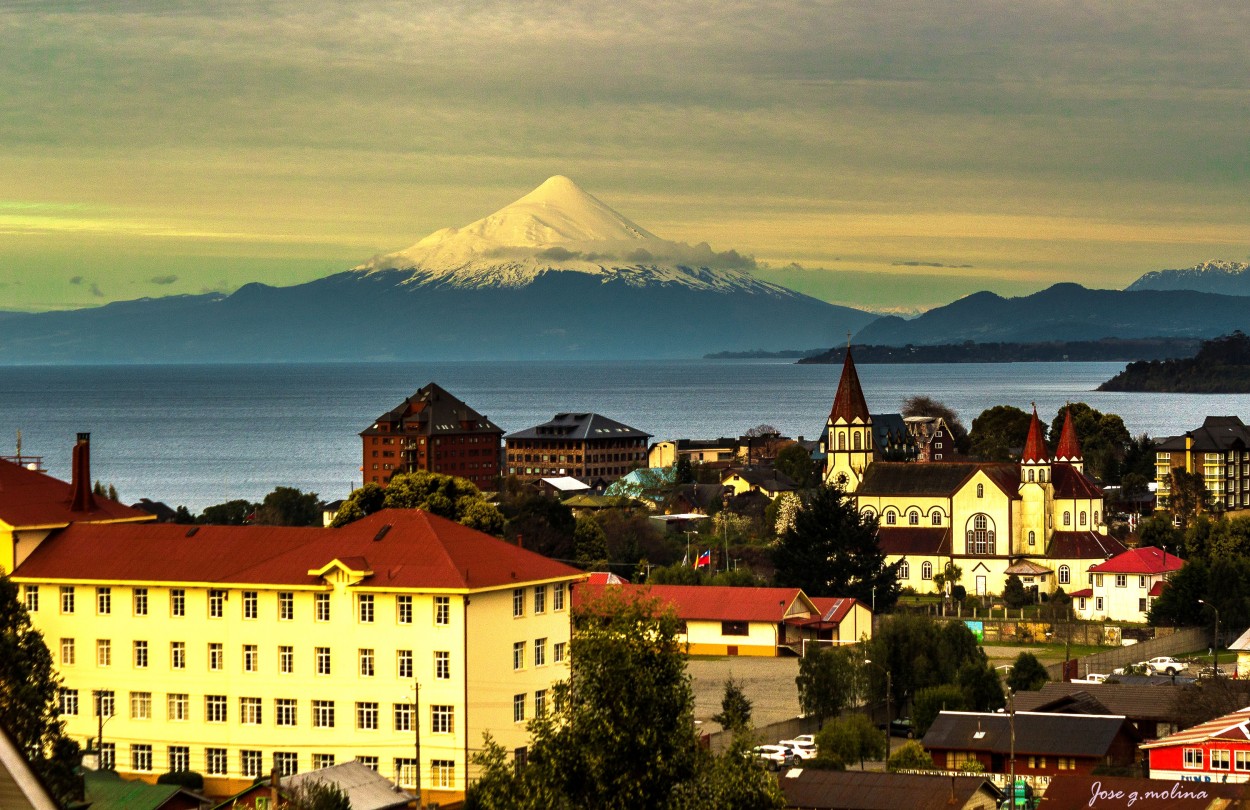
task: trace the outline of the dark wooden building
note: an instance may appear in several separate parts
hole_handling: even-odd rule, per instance
[[[554,476],[571,476],[587,482],[601,478],[609,483],[647,464],[649,434],[596,413],[559,413],[547,422],[506,436],[506,473],[523,480],[532,480]]]

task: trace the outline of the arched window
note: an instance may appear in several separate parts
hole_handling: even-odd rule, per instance
[[[927,561],[922,564],[921,573],[921,578],[924,580],[931,580],[933,575],[933,567],[931,562]]]
[[[1066,528],[1071,525],[1071,513],[1068,511],[1064,511],[1063,516],[1063,524]]]
[[[988,517],[984,514],[977,514],[972,518],[966,531],[966,553],[974,555],[992,555],[996,553],[995,542],[995,534]]]
[[[1044,483],[1047,479],[1047,473],[1045,469],[1041,469],[1039,472],[1039,481]]]
[[[977,498],[984,498],[984,485],[978,482],[977,487]]]
[[[846,451],[846,435],[844,432],[838,434],[837,441],[837,446],[839,451]]]
[[[1085,526],[1087,521],[1087,513],[1082,510],[1079,514],[1079,522],[1081,526]]]
[[[1070,584],[1070,567],[1067,565],[1061,565],[1058,570],[1058,583],[1061,585],[1066,585]]]
[[[892,510],[887,510],[885,513],[886,521],[887,525],[896,525],[896,513]]]
[[[1035,531],[1030,530],[1028,533],[1028,545],[1033,546],[1036,544],[1036,536]]]
[[[853,434],[853,449],[857,451],[861,449],[861,434],[856,430]]]
[[[933,526],[942,526],[942,515],[939,511],[935,510],[932,514],[931,521]]]
[[[1035,471],[1029,468],[1027,478],[1028,482],[1034,482],[1035,475]]]
[[[1093,513],[1093,525],[1099,525],[1099,511],[1095,510]]]
[[[919,525],[919,521],[920,515],[918,510],[913,509],[908,512],[908,519],[909,525]]]
[[[898,572],[898,579],[903,580],[909,579],[909,564],[907,560],[903,560],[899,565]]]
[[[874,510],[870,507],[866,507],[862,510],[862,514],[865,519],[871,519],[876,516]]]

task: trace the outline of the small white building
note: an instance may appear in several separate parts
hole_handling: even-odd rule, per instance
[[[1153,602],[1162,592],[1168,579],[1183,566],[1184,561],[1160,548],[1147,546],[1129,550],[1088,568],[1088,587],[1071,593],[1075,614],[1079,619],[1146,622],[1148,612]]]

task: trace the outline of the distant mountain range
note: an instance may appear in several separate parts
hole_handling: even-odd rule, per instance
[[[0,363],[202,362],[460,359],[589,359],[697,357],[708,352],[832,345],[876,319],[872,314],[824,302],[750,276],[754,261],[735,252],[715,253],[706,243],[693,246],[662,239],[636,225],[564,177],[556,175],[513,204],[465,227],[439,230],[407,249],[313,282],[280,289],[254,282],[232,293],[143,299],[66,312],[12,313],[0,318]]]
[[[1188,290],[1238,296],[1250,296],[1250,264],[1230,261],[1207,261],[1190,268],[1154,271],[1146,273],[1127,287],[1126,291],[1157,290]]]

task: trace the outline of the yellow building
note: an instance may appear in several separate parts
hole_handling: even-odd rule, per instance
[[[840,483],[855,496],[859,511],[878,518],[880,543],[890,563],[898,562],[901,585],[923,592],[935,590],[932,579],[953,564],[961,570],[960,584],[973,595],[1001,593],[1008,577],[1014,573],[1027,586],[1048,594],[1060,587],[1069,592],[1086,584],[1088,568],[1125,551],[1122,544],[1107,534],[1102,492],[1084,472],[1081,453],[1069,414],[1065,421],[1053,459],[1043,440],[1041,423],[1034,411],[1020,463],[935,462],[921,463],[880,461],[874,444],[870,417],[849,350],[827,428],[826,480]]]
[[[1202,475],[1209,497],[1209,507],[1228,512],[1250,508],[1250,430],[1238,416],[1207,416],[1202,426],[1179,436],[1161,439],[1156,442],[1156,474],[1158,507],[1165,509],[1169,507],[1171,498],[1171,474],[1174,469]]]
[[[583,577],[575,569],[446,520],[416,510],[386,510],[339,529],[248,526],[72,525],[49,535],[16,569],[13,580],[23,585],[32,620],[47,640],[63,680],[62,711],[68,733],[83,743],[103,732],[103,755],[123,774],[149,777],[184,768],[204,774],[208,793],[232,794],[272,768],[288,774],[357,759],[409,789],[420,785],[425,801],[448,802],[461,798],[473,771],[469,761],[487,731],[509,750],[528,745],[525,722],[546,707],[552,685],[565,677],[572,585]]]

